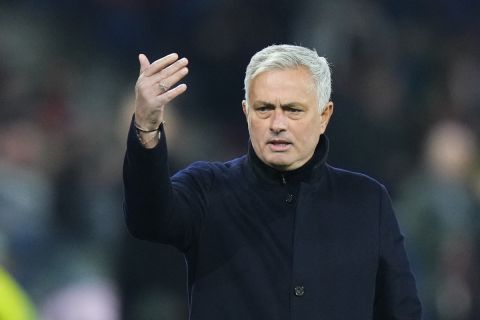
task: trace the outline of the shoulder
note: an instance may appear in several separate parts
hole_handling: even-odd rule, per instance
[[[357,172],[335,167],[327,164],[326,165],[330,182],[336,189],[340,189],[349,192],[353,194],[359,194],[363,195],[368,194],[372,195],[381,196],[382,193],[386,193],[386,189],[384,185],[380,182],[374,178],[363,173]]]
[[[173,176],[174,179],[184,176],[187,176],[198,179],[214,179],[220,176],[230,175],[235,173],[240,172],[241,168],[245,161],[246,156],[242,156],[225,162],[198,161],[194,162],[184,169],[180,171]]]
[[[171,177],[172,185],[175,189],[182,188],[194,188],[195,190],[199,190],[203,192],[207,192],[219,187],[224,186],[226,181],[240,181],[242,180],[237,178],[242,175],[242,168],[245,161],[245,156],[225,162],[196,161],[188,166]]]
[[[328,164],[326,166],[329,173],[336,178],[345,182],[357,184],[362,184],[378,186],[383,186],[380,182],[374,178],[366,174],[345,169],[332,166]]]
[[[246,156],[245,155],[225,162],[215,161],[197,161],[191,164],[184,170],[191,171],[207,171],[213,173],[219,173],[233,171],[237,170],[244,164]]]

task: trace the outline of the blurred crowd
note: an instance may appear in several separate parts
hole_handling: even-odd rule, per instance
[[[254,0],[236,1],[207,0],[177,1],[90,0],[81,1],[37,0],[0,1],[0,319],[15,320],[31,319],[52,320],[187,319],[184,258],[171,247],[134,240],[127,232],[123,222],[121,170],[128,126],[133,112],[134,87],[138,72],[137,53],[144,53],[152,60],[174,51],[190,59],[189,91],[169,106],[166,125],[172,173],[195,160],[226,160],[245,153],[249,139],[241,110],[244,70],[252,54],[271,43],[292,43],[314,48],[332,64],[334,115],[327,133],[331,141],[330,164],[366,173],[383,182],[389,189],[406,239],[407,249],[417,281],[426,320],[480,320],[480,89],[480,2],[474,0],[404,1],[342,0],[320,1]]]

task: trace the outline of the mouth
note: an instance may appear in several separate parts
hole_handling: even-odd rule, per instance
[[[276,152],[280,152],[287,151],[290,147],[293,144],[287,140],[279,139],[272,139],[267,142],[268,147],[269,145],[270,150]]]

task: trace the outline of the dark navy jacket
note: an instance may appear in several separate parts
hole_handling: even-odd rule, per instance
[[[325,162],[328,151],[328,141],[323,135],[312,159],[300,169],[283,173],[270,168],[259,160],[252,149],[243,157],[224,163],[197,162],[170,178],[168,173],[166,140],[164,132],[158,146],[151,150],[143,149],[131,128],[129,135],[124,166],[125,210],[127,225],[131,233],[138,238],[173,245],[185,254],[188,271],[188,290],[190,319],[197,320],[217,319],[260,320],[315,319],[338,320],[397,319],[420,319],[420,305],[399,229],[387,192],[383,186],[367,176],[331,167]]]

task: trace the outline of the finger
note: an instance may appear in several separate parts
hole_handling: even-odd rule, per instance
[[[140,74],[142,74],[150,65],[150,63],[147,57],[143,54],[139,54],[138,59],[139,57],[140,67]]]
[[[162,71],[159,75],[164,78],[168,77],[173,74],[180,70],[188,65],[188,59],[186,58],[182,58],[169,66]]]
[[[183,68],[179,70],[170,76],[158,82],[159,89],[163,87],[168,89],[167,90],[176,84],[179,81],[187,75],[189,71],[187,67],[183,67]],[[166,90],[160,90],[162,91],[158,94],[163,94]]]
[[[164,84],[164,79],[168,78],[168,77],[182,69],[188,65],[188,61],[186,58],[182,58],[169,66],[158,73],[149,77],[149,81],[153,82],[154,83],[160,83]],[[170,83],[170,87],[171,86],[175,83]]]
[[[150,76],[162,70],[166,67],[174,62],[178,59],[178,54],[174,53],[172,53],[155,61],[145,70],[144,75],[146,76]]]
[[[185,84],[181,84],[157,97],[157,104],[160,105],[165,105],[187,90],[187,85]]]

